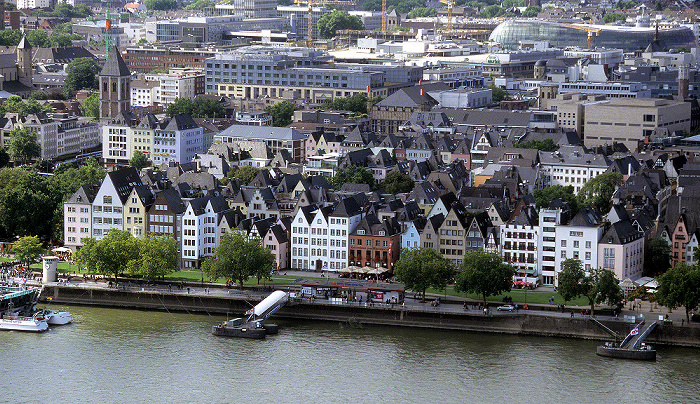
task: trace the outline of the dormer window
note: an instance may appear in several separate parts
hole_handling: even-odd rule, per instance
[[[385,236],[385,231],[381,230],[380,232],[379,230],[379,236]]]
[[[361,235],[365,235],[365,230],[360,229],[359,231],[358,229],[358,234]]]

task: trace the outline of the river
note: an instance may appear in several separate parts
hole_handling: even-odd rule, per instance
[[[259,402],[310,403],[335,402],[362,403],[368,401],[384,403],[625,403],[694,402],[697,398],[700,353],[697,349],[660,347],[657,362],[637,362],[602,358],[595,355],[596,341],[516,336],[373,326],[356,327],[330,322],[280,322],[281,332],[264,340],[249,340],[212,336],[210,327],[226,318],[218,316],[122,310],[72,306],[74,324],[54,327],[44,334],[0,332],[0,375],[2,382],[0,403],[198,403]]]

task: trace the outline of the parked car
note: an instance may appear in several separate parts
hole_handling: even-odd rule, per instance
[[[502,305],[497,308],[498,311],[508,311],[510,312],[515,310],[515,307],[512,305]]]

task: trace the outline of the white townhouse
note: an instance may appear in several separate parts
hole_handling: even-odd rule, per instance
[[[612,162],[607,156],[591,153],[586,153],[584,147],[580,146],[563,145],[556,152],[549,152],[539,151],[540,168],[544,186],[560,185],[561,186],[573,186],[576,193],[580,190],[587,181],[601,174],[605,173]]]
[[[132,167],[127,167],[107,173],[101,185],[94,198],[92,205],[92,234],[94,238],[99,239],[103,238],[112,229],[123,230],[124,226],[123,221],[123,209],[128,197],[134,187],[143,185],[137,171]]]
[[[538,269],[542,276],[542,285],[554,285],[556,274],[556,248],[557,244],[556,231],[556,227],[567,221],[569,213],[568,205],[561,204],[561,200],[557,200],[558,206],[550,204],[549,208],[543,208],[539,210],[539,226],[540,230],[538,239],[537,258]]]
[[[348,267],[349,243],[349,234],[356,229],[362,218],[362,208],[354,197],[350,197],[341,200],[330,215],[329,231],[330,251],[329,255],[330,263],[327,269],[331,271],[336,271]]]
[[[598,244],[602,237],[605,229],[602,216],[597,209],[587,207],[580,210],[571,220],[568,224],[556,226],[556,257],[555,266],[557,273],[555,277],[555,286],[558,286],[558,277],[563,261],[570,258],[577,259],[581,261],[586,271],[590,271],[598,266]]]
[[[292,240],[291,247],[291,268],[296,269],[310,269],[309,258],[311,225],[316,215],[316,211],[320,210],[316,205],[309,205],[299,208],[291,224],[291,236]]]
[[[73,194],[69,200],[64,203],[64,238],[65,246],[76,252],[82,245],[81,239],[92,236],[92,204],[99,188],[99,184],[87,184],[82,186]]]
[[[152,160],[154,165],[159,165],[163,163],[170,162],[186,163],[191,161],[197,153],[203,153],[203,129],[196,124],[188,114],[179,114],[160,124],[160,127],[155,130],[153,141],[153,149]]]
[[[188,268],[199,268],[203,259],[213,254],[217,244],[217,226],[221,214],[230,209],[223,196],[206,196],[190,200],[181,219],[182,237],[181,256],[184,266]]]

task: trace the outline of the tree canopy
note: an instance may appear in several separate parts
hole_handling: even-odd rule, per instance
[[[488,87],[492,90],[492,101],[495,103],[500,103],[501,101],[510,99],[510,94],[504,89],[500,87],[495,85],[492,85]]]
[[[48,47],[49,45],[48,35],[47,35],[46,31],[40,30],[31,30],[26,33],[27,42],[28,41],[32,47]]]
[[[176,0],[145,0],[144,4],[148,10],[170,10],[177,9],[178,5]]]
[[[515,271],[512,265],[503,262],[499,254],[482,250],[474,250],[466,254],[455,278],[455,290],[458,292],[469,292],[481,295],[485,305],[487,296],[496,295],[511,289],[513,282],[513,277]]]
[[[396,170],[388,173],[385,178],[382,182],[380,186],[388,193],[394,194],[397,193],[406,193],[411,191],[414,186],[414,182],[411,177],[400,171]]]
[[[587,275],[580,260],[571,258],[566,260],[562,264],[562,270],[558,275],[559,283],[558,291],[565,301],[569,301],[577,297],[582,296],[586,297],[589,302],[591,313],[593,313],[595,304],[606,303],[609,305],[614,305],[619,304],[622,299],[622,292],[617,279],[613,271],[603,268],[591,269]]]
[[[178,98],[166,108],[166,114],[171,117],[180,114],[187,114],[194,118],[213,118],[218,117],[222,118],[226,115],[224,109],[216,99],[198,96],[193,99],[183,98]]]
[[[83,239],[83,247],[76,253],[75,258],[79,263],[86,267],[89,272],[105,275],[114,275],[116,281],[119,274],[127,270],[131,261],[139,258],[140,250],[138,240],[127,231],[112,229],[105,237],[99,240],[92,238]]]
[[[535,17],[540,13],[542,9],[541,6],[533,5],[535,6],[529,6],[523,11],[522,16],[525,17],[530,18]]]
[[[657,236],[648,243],[645,247],[645,256],[644,263],[646,268],[645,273],[652,276],[661,274],[667,271],[671,266],[671,246],[663,237]],[[700,251],[700,249],[696,249],[696,251]]]
[[[289,125],[292,121],[292,117],[297,105],[287,101],[283,101],[274,105],[268,105],[264,110],[271,115],[272,119],[272,125],[276,127],[283,127]]]
[[[0,31],[0,46],[17,46],[22,38],[22,32],[19,30],[9,29],[11,30],[4,30]]]
[[[98,78],[97,76],[100,71],[100,67],[93,58],[85,57],[76,59],[70,62],[66,69],[66,78],[65,78],[63,91],[66,96],[70,96],[73,92],[85,89],[97,89],[98,85]]]
[[[365,168],[358,166],[349,166],[346,168],[337,170],[335,175],[331,179],[330,183],[335,189],[340,190],[345,183],[368,184],[372,190],[375,188],[375,182],[372,173]]]
[[[546,139],[542,140],[533,140],[517,143],[515,146],[519,148],[534,149],[547,152],[553,152],[559,149],[559,145],[558,145],[551,139]]]
[[[345,10],[334,10],[333,12],[324,15],[319,19],[317,24],[319,37],[324,38],[333,38],[336,34],[336,30],[361,30],[365,28],[360,17],[359,16],[351,15]]]
[[[603,16],[603,21],[608,24],[611,23],[618,21],[625,21],[627,17],[623,14],[619,13],[610,13]]]
[[[396,9],[400,13],[405,14],[411,11],[416,8],[421,8],[425,7],[425,0],[387,0],[387,13],[394,9]],[[382,0],[365,0],[363,3],[363,9],[370,11],[382,11]]]
[[[45,251],[39,238],[35,236],[26,236],[18,239],[14,244],[12,248],[12,252],[16,260],[27,265],[34,263],[41,255]]]
[[[138,257],[128,262],[127,266],[130,273],[139,275],[147,279],[155,279],[162,278],[166,275],[179,269],[179,257],[177,240],[169,236],[160,236],[149,234],[142,239],[138,241]]]
[[[403,249],[398,260],[394,266],[394,273],[398,281],[404,283],[407,288],[421,293],[424,301],[426,289],[431,287],[439,290],[443,290],[454,275],[453,267],[450,260],[437,253],[434,249],[415,247],[416,248]]]
[[[233,176],[239,180],[240,184],[247,185],[257,176],[261,169],[256,167],[250,166],[241,166],[234,170]]]
[[[92,117],[95,119],[99,119],[100,103],[99,94],[92,94],[86,98],[79,106],[79,108],[82,114],[87,117]]]
[[[246,234],[237,230],[223,235],[220,242],[213,255],[205,260],[202,267],[203,271],[213,280],[220,278],[235,280],[240,286],[252,276],[263,278],[269,278],[271,273],[274,268],[275,260],[274,256],[270,250],[262,246],[260,238],[246,239]]]
[[[129,166],[134,167],[138,171],[145,167],[147,167],[150,163],[147,156],[139,150],[135,151],[134,152],[132,157],[129,161]]]
[[[212,0],[196,0],[185,7],[186,10],[202,10],[206,7],[214,7],[216,3]]]
[[[9,134],[10,141],[8,149],[8,152],[12,159],[16,161],[21,161],[23,164],[34,158],[40,157],[41,153],[41,148],[37,141],[37,137],[35,133],[28,128],[15,127]]]
[[[604,215],[611,209],[611,200],[614,193],[619,186],[623,184],[623,175],[618,172],[611,172],[598,175],[586,182],[580,190],[577,196],[578,197],[580,206],[588,206],[595,205]]]
[[[343,111],[349,111],[362,114],[367,113],[367,101],[377,102],[374,99],[370,101],[365,93],[359,93],[354,95],[346,97],[340,97],[336,98],[332,101],[328,99],[324,100],[323,104],[321,105],[320,109],[324,110]]]
[[[0,105],[0,114],[4,115],[6,113],[17,113],[24,116],[41,112],[53,112],[53,109],[48,105],[40,105],[36,99],[31,98],[25,102],[22,98],[16,95],[11,96]]]
[[[61,2],[56,4],[55,8],[52,12],[48,12],[41,10],[36,10],[32,12],[32,16],[43,17],[52,17],[75,18],[85,18],[93,14],[91,8],[85,4],[80,4],[75,7],[65,2]]]
[[[689,266],[681,263],[676,265],[658,278],[659,286],[655,296],[658,303],[672,309],[682,306],[685,308],[686,320],[690,322],[690,312],[698,308],[700,304],[700,269],[697,265]]]
[[[578,211],[578,200],[574,192],[574,187],[571,185],[566,186],[555,185],[535,190],[534,195],[537,207],[540,208],[547,208],[554,199],[562,199],[563,202],[567,202],[571,210],[572,218]]]
[[[436,9],[432,7],[426,7],[422,8],[416,8],[412,10],[407,14],[406,18],[409,19],[417,18],[422,17],[436,17],[438,13]]]

